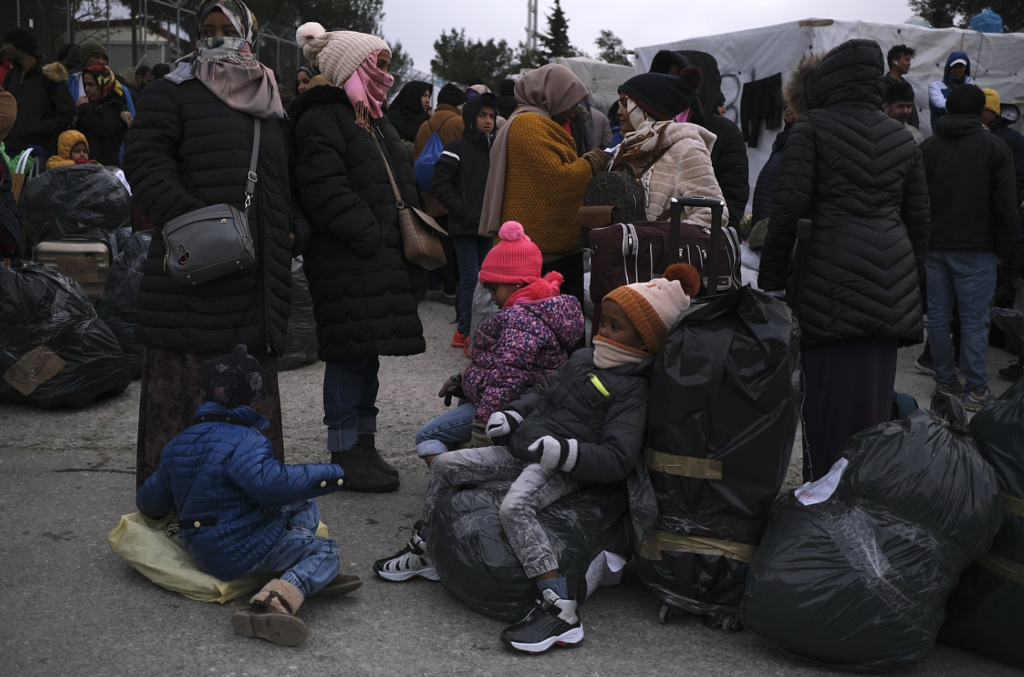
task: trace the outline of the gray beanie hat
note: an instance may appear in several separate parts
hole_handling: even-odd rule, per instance
[[[335,86],[340,87],[347,81],[369,55],[381,49],[391,55],[391,49],[383,39],[372,35],[349,31],[326,32],[320,23],[310,22],[299,27],[296,32],[296,39],[307,59]]]

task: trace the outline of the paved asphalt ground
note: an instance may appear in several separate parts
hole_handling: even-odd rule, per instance
[[[644,589],[631,563],[620,586],[601,589],[582,609],[586,638],[582,645],[535,656],[506,650],[497,639],[503,624],[470,611],[439,583],[416,581],[400,584],[382,582],[373,575],[370,563],[401,548],[419,514],[427,473],[412,453],[415,428],[444,409],[435,393],[443,379],[466,366],[461,351],[450,348],[452,310],[432,302],[420,306],[429,344],[425,356],[383,359],[379,446],[402,472],[402,488],[393,495],[336,494],[320,500],[323,518],[343,550],[343,572],[361,575],[365,585],[349,597],[309,601],[299,612],[311,629],[306,644],[292,650],[233,635],[228,617],[244,603],[240,600],[221,605],[192,601],[151,584],[112,553],[106,537],[123,514],[134,512],[134,469],[139,385],[136,381],[123,395],[80,410],[43,411],[0,405],[0,675],[80,676],[133,675],[531,675],[820,675],[834,672],[785,654],[744,631],[731,635],[705,627],[695,616],[662,624],[658,622],[659,601]],[[322,362],[281,375],[288,462],[325,460],[326,432],[321,423]],[[939,645],[913,675],[1002,675],[1014,671],[970,652]],[[897,388],[927,402],[932,382],[912,369],[918,348],[901,351]],[[1012,360],[1008,352],[992,350],[989,359],[990,376]],[[1008,384],[992,378],[992,386],[1000,393]]]

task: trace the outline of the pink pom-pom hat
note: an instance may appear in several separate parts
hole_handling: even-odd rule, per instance
[[[540,278],[543,261],[543,256],[539,249],[525,233],[522,224],[510,220],[502,225],[498,233],[500,240],[488,253],[481,265],[479,278],[481,282],[488,282],[496,284],[529,284]]]

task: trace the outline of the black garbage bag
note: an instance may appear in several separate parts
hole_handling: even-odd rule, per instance
[[[76,282],[43,265],[20,260],[9,268],[0,266],[0,374],[0,403],[28,404],[44,409],[66,406],[81,407],[100,396],[120,394],[131,384],[131,374],[115,335],[98,316],[86,294]]]
[[[143,275],[142,268],[147,258],[152,238],[152,231],[129,232],[126,237],[120,237],[126,229],[119,229],[116,243],[118,250],[112,262],[103,296],[97,301],[97,313],[112,331],[117,339],[134,379],[141,378],[144,346],[135,341],[135,319],[139,291]]]
[[[947,619],[940,632],[940,640],[980,652],[1018,669],[1024,669],[1024,625],[1021,620],[1024,609],[1024,380],[1020,380],[994,403],[986,407],[972,419],[969,427],[981,455],[994,468],[1002,495],[1004,514],[1002,525],[988,553],[963,573],[946,606]],[[1014,333],[1003,328],[1009,339]]]
[[[739,629],[737,614],[749,565],[768,520],[770,508],[785,479],[793,448],[799,409],[798,371],[799,331],[786,304],[746,286],[690,310],[666,340],[657,357],[651,379],[645,459],[657,498],[658,514],[652,535],[637,545],[639,570],[644,583],[672,610],[705,615],[712,626],[724,621],[726,629]]]
[[[318,361],[318,344],[312,299],[309,290],[308,282],[303,270],[303,260],[301,256],[292,260],[292,282],[291,312],[288,321],[286,351],[277,361],[278,372],[285,371]]]
[[[1010,309],[998,308],[993,308],[991,312],[992,321],[1004,333],[1006,341],[1006,348],[1015,354],[1019,359],[1024,360],[1024,313]]]
[[[55,168],[28,182],[20,198],[23,232],[34,241],[59,238],[64,235],[80,235],[91,229],[114,230],[126,224],[131,215],[131,196],[117,167],[103,167],[89,164]]]
[[[784,650],[823,664],[848,669],[871,671],[908,668],[925,659],[943,622],[945,602],[963,571],[986,552],[1002,520],[996,475],[980,454],[966,427],[966,416],[959,400],[950,398],[943,404],[948,420],[920,408],[908,418],[882,424],[853,436],[828,475],[780,498],[777,512],[767,529],[748,577],[741,612],[744,627]]]
[[[472,609],[491,617],[510,623],[518,622],[534,607],[538,594],[535,582],[527,576],[508,542],[499,517],[499,507],[511,483],[495,481],[464,490],[438,504],[433,514],[428,541],[429,554],[443,583]],[[561,499],[540,512],[539,519],[554,544],[560,548],[559,572],[568,579],[570,592],[583,601],[587,593],[586,572],[594,558],[606,550],[627,557],[631,544],[627,511],[628,503],[626,488],[621,484],[596,485]]]

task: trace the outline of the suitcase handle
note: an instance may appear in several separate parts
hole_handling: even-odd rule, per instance
[[[715,296],[718,292],[718,255],[721,233],[721,225],[725,202],[712,198],[689,196],[681,196],[670,200],[670,209],[672,217],[672,223],[669,236],[669,253],[667,266],[679,262],[679,246],[681,217],[684,207],[710,208],[712,214],[712,224],[708,257],[707,296]]]

